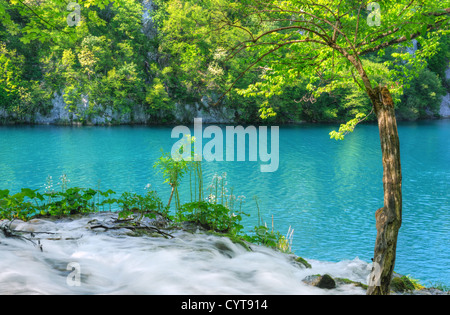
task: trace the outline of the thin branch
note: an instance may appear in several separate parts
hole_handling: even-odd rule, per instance
[[[54,25],[49,22],[43,18],[37,13],[33,10],[33,8],[28,5],[21,0],[18,0],[19,2],[29,10],[37,17],[46,24],[50,26],[52,29],[56,29],[56,30],[60,31],[69,35],[71,35],[71,34],[63,30],[58,28]]]
[[[415,2],[415,0],[413,0],[398,14],[398,18],[399,17]]]
[[[97,224],[99,225],[90,226],[90,229],[93,229],[102,228],[106,230],[115,230],[122,229],[139,230],[152,230],[166,237],[175,238],[171,234],[164,232],[157,228],[153,226],[131,226],[133,225],[127,226],[109,226],[102,224]]]
[[[410,36],[409,39],[406,35],[401,37],[397,38],[391,40],[380,44],[374,47],[370,48],[367,49],[358,53],[359,57],[369,53],[378,51],[379,50],[383,48],[408,41],[416,38],[422,35],[422,32],[418,31]],[[433,25],[428,25],[427,30],[428,31],[439,28],[443,21],[441,21]]]
[[[358,82],[353,72],[353,69],[350,70],[353,80],[354,80],[356,84],[357,82],[357,85],[361,88],[359,89],[364,90],[363,86]]]
[[[359,26],[361,11],[362,7],[365,2],[363,1],[362,1],[360,6],[358,10],[357,20],[355,32],[354,41],[353,45],[355,45],[357,40],[357,36],[359,31]]]
[[[431,16],[436,16],[436,17],[445,15],[449,15],[450,13],[450,8],[446,8],[441,10],[445,11],[443,12],[430,12],[425,14]]]
[[[368,34],[364,40],[356,45],[357,48],[373,43],[379,40],[394,34],[398,32],[401,28],[401,26],[409,24],[416,24],[416,22],[409,20],[400,24],[396,27],[377,36],[371,39],[367,43],[366,38],[371,35],[374,35],[374,33]],[[440,17],[438,16],[450,15],[450,8],[445,8],[447,9],[443,9],[443,12],[432,12],[424,13],[426,14],[424,15]],[[429,30],[433,29],[438,27],[432,25],[428,25]],[[400,14],[404,14],[402,13],[405,12],[406,8],[410,6],[411,5],[413,1],[400,13]],[[437,23],[442,23],[442,21],[441,21]],[[379,30],[377,33],[380,32]]]

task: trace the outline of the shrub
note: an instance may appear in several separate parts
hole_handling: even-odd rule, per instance
[[[238,234],[243,227],[240,223],[242,218],[241,214],[232,213],[229,209],[221,204],[217,204],[204,201],[196,201],[198,202],[193,202],[182,205],[177,214],[177,220],[180,222],[184,221],[193,222],[209,230],[224,233]]]

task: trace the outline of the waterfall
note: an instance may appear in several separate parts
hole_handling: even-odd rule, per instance
[[[0,228],[0,294],[194,294],[198,295],[225,294],[365,294],[365,290],[351,284],[344,284],[330,290],[325,290],[306,284],[303,280],[309,276],[321,273],[365,283],[370,271],[369,264],[358,259],[333,263],[308,260],[311,265],[311,269],[296,264],[292,255],[282,253],[263,246],[251,245],[251,251],[225,237],[208,234],[199,231],[191,232],[180,230],[164,230],[173,237],[167,238],[160,236],[130,235],[131,230],[125,228],[106,230],[97,226],[110,226],[113,213],[98,213],[77,219],[62,219],[55,221],[44,219],[35,219],[26,223],[16,219],[10,227],[15,230],[28,231],[24,239],[6,237]]]

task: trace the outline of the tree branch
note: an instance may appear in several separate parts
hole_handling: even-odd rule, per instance
[[[326,43],[316,40],[310,39],[306,39],[304,40],[296,40],[288,42],[281,44],[277,44],[277,47],[274,48],[265,53],[261,56],[254,62],[249,65],[238,77],[231,85],[220,97],[214,105],[215,105],[219,104],[222,100],[234,87],[241,78],[252,68],[266,57],[274,52],[287,45],[293,44],[294,43],[311,42],[318,43],[324,45],[326,45]]]
[[[359,57],[365,55],[369,53],[375,52],[386,47],[387,47],[405,42],[414,39],[418,37],[423,33],[419,31],[409,36],[411,37],[404,36],[397,38],[391,40],[380,44],[374,47],[370,48],[369,48],[358,53]],[[427,30],[428,31],[439,28],[443,21],[441,21],[433,25],[428,25]]]
[[[53,29],[55,29],[62,32],[70,35],[71,34],[63,30],[58,28],[54,25],[49,22],[43,18],[37,13],[33,10],[33,8],[29,6],[29,5],[25,3],[21,0],[17,0],[30,11],[38,18],[46,24],[50,26]]]

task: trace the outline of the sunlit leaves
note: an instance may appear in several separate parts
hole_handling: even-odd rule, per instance
[[[344,140],[345,135],[349,133],[353,132],[357,124],[361,122],[366,116],[366,115],[362,113],[358,113],[355,117],[355,118],[350,120],[346,123],[345,124],[341,124],[339,129],[337,132],[333,131],[329,133],[331,139],[340,140]]]

